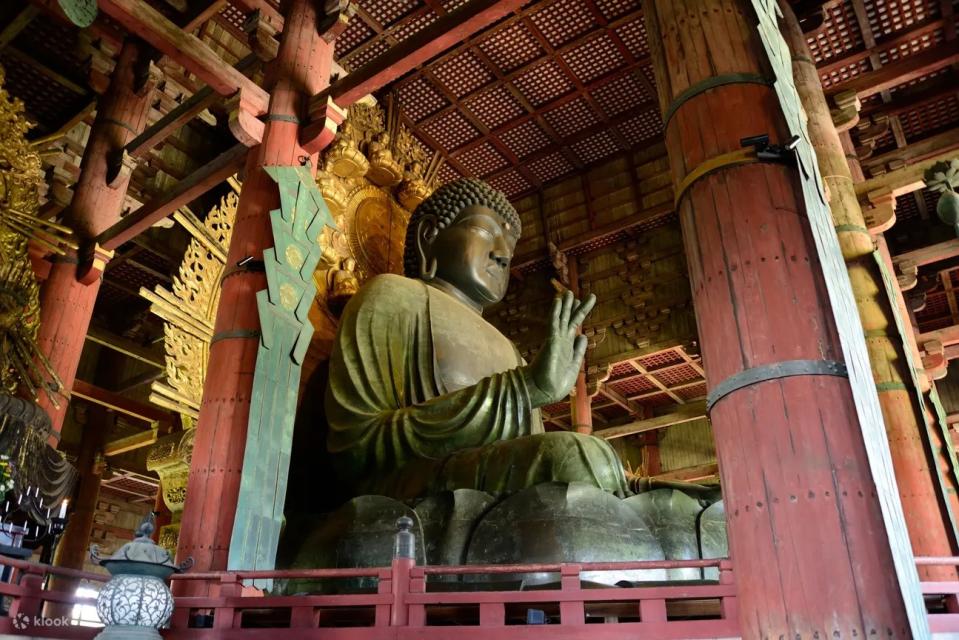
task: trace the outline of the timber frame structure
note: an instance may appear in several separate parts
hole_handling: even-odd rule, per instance
[[[153,504],[160,517],[160,543],[198,561],[195,571],[172,581],[177,603],[169,638],[315,637],[384,638],[444,637],[451,624],[471,639],[553,636],[515,623],[536,603],[557,619],[558,638],[925,637],[959,632],[959,460],[959,374],[948,363],[959,358],[959,210],[946,202],[959,185],[959,0],[97,0],[93,23],[81,28],[69,19],[80,0],[17,0],[0,7],[2,89],[22,103],[25,120],[15,140],[41,164],[29,215],[58,233],[29,242],[29,259],[40,288],[36,367],[48,379],[32,394],[52,419],[49,441],[76,462],[80,476],[73,517],[52,568],[3,558],[20,580],[0,590],[14,601],[0,632],[18,634],[11,617],[38,614],[44,603],[77,602],[77,581],[100,579],[82,571],[100,494]],[[570,397],[542,410],[547,428],[593,434],[613,443],[634,483],[684,482],[723,488],[732,558],[665,564],[719,570],[709,585],[583,589],[579,573],[617,566],[535,566],[558,576],[558,592],[433,593],[429,576],[516,572],[523,567],[419,567],[398,557],[391,567],[307,572],[311,577],[375,577],[377,594],[273,599],[242,585],[289,575],[271,570],[291,443],[263,442],[277,476],[278,505],[253,499],[241,471],[258,462],[246,443],[272,413],[292,429],[299,391],[323,370],[344,302],[373,274],[401,271],[403,234],[409,214],[437,185],[462,176],[481,178],[508,195],[523,220],[508,297],[486,315],[530,359],[546,333],[540,311],[560,289],[599,298],[582,332],[590,339],[585,366]],[[255,557],[237,538],[262,513],[272,514]],[[290,381],[284,395],[263,392],[268,375]],[[78,628],[40,637],[93,637]],[[192,628],[212,611],[214,629]],[[282,344],[282,358],[262,356]]]

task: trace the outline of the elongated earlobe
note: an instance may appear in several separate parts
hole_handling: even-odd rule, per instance
[[[435,216],[424,216],[419,222],[416,235],[417,245],[417,251],[419,262],[419,278],[428,282],[434,278],[437,270],[437,263],[436,259],[427,255],[427,247],[435,240],[438,235]]]

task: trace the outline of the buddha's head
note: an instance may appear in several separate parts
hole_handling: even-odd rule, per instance
[[[503,299],[507,289],[510,263],[522,229],[519,216],[504,194],[481,181],[473,179],[461,179],[441,186],[418,206],[411,216],[407,229],[404,262],[405,275],[439,285],[476,309],[481,310]]]

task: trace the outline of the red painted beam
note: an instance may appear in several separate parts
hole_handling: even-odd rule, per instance
[[[255,107],[255,115],[264,114],[268,108],[269,94],[240,72],[225,62],[207,45],[194,35],[186,32],[157,11],[143,0],[99,0],[100,9],[131,32],[146,41],[209,85],[218,93],[228,97],[242,90],[247,102]]]
[[[861,74],[846,82],[838,83],[830,88],[828,92],[831,96],[844,91],[855,91],[860,99],[874,95],[929,74],[959,62],[959,41],[945,43],[885,65],[877,70]]]
[[[897,255],[893,259],[893,263],[899,263],[907,261],[919,267],[931,264],[959,256],[959,238],[946,241]]]
[[[240,143],[233,147],[177,184],[172,191],[130,213],[98,236],[95,241],[107,251],[115,249],[198,197],[237,172],[243,165],[249,149]]]
[[[170,412],[159,409],[153,406],[136,401],[116,393],[102,388],[80,379],[76,379],[73,384],[72,397],[77,398],[82,398],[108,408],[148,422],[157,422],[170,424],[174,421]]]

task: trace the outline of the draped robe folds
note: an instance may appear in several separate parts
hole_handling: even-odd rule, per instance
[[[401,499],[417,497],[436,491],[471,488],[502,495],[548,481],[584,482],[621,495],[627,492],[623,467],[611,445],[596,437],[564,432],[545,433],[539,411],[532,407],[522,371],[523,360],[509,340],[459,300],[421,281],[388,274],[372,278],[350,301],[343,313],[330,362],[330,375],[325,404],[329,426],[328,445],[339,478],[351,484],[356,494],[379,494]],[[468,348],[467,365],[452,368],[436,353]]]

